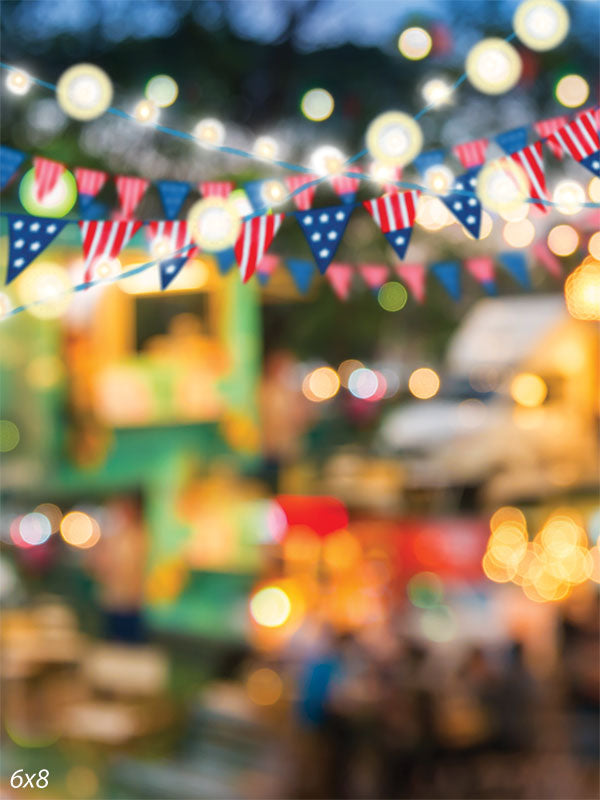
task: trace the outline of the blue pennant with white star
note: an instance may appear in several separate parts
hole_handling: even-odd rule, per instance
[[[185,255],[169,259],[160,262],[159,270],[160,276],[161,289],[164,291],[179,273],[187,261],[189,256]]]
[[[332,260],[344,234],[348,221],[354,209],[354,206],[337,206],[304,211],[294,212],[300,226],[308,242],[319,271],[324,274]]]
[[[585,167],[598,177],[600,177],[600,150],[592,154],[583,158],[579,163]]]
[[[15,278],[47,247],[67,224],[65,220],[8,214],[9,236],[9,256],[6,283],[10,283]]]
[[[157,186],[166,216],[170,220],[176,218],[182,206],[190,191],[190,184],[185,182],[162,180],[157,182]]]
[[[412,227],[407,228],[403,228],[396,231],[391,231],[383,234],[390,244],[394,249],[400,259],[404,259],[408,248],[412,232]]]
[[[481,223],[482,210],[480,201],[474,194],[477,181],[476,177],[481,167],[474,167],[455,179],[451,192],[446,196],[441,198],[443,202],[461,224],[475,239],[479,238]],[[471,196],[459,193],[467,191],[472,192]]]
[[[0,190],[5,187],[16,173],[25,158],[25,154],[15,149],[5,146],[0,146]]]

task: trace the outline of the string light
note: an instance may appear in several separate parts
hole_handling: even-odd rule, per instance
[[[418,399],[430,399],[438,393],[440,386],[440,379],[436,372],[429,368],[424,367],[416,369],[412,372],[409,378],[408,387],[411,394]]]
[[[490,94],[502,94],[515,86],[521,76],[522,66],[521,59],[516,49],[503,39],[495,38],[488,38],[478,43],[468,53],[465,66],[467,76],[472,85],[483,93]]]
[[[35,169],[31,168],[23,177],[19,186],[19,199],[26,211],[33,216],[41,216],[57,218],[64,217],[73,207],[77,199],[77,183],[72,173],[66,170],[60,175],[51,191],[47,192],[41,200],[37,198],[35,176]]]
[[[569,16],[564,5],[556,0],[526,0],[518,6],[513,18],[513,27],[519,39],[530,48],[537,51],[547,51],[559,45],[565,38],[569,29]]]
[[[78,120],[87,121],[101,116],[109,107],[113,96],[112,84],[107,74],[97,66],[90,64],[80,64],[67,69],[61,76],[57,84],[56,91],[57,100],[60,106],[66,114]]]
[[[548,234],[547,241],[548,248],[557,256],[565,257],[571,255],[577,248],[579,244],[579,236],[576,230],[572,226],[563,224],[553,227]]]
[[[137,121],[142,124],[153,124],[158,120],[159,114],[159,110],[155,103],[149,100],[145,99],[139,101],[136,105],[133,111],[133,115],[136,120]]]
[[[579,75],[575,74],[570,74],[560,79],[555,88],[555,94],[558,101],[564,106],[569,108],[573,108],[581,106],[587,101],[589,94],[589,85],[585,79]]]
[[[422,91],[422,95],[427,104],[434,107],[438,107],[442,105],[450,103],[452,98],[452,89],[443,79],[435,78],[427,81],[423,86]]]
[[[398,40],[398,49],[404,57],[410,60],[420,60],[425,58],[431,50],[432,46],[432,39],[429,33],[421,27],[412,27],[404,30],[401,34]]]
[[[435,165],[426,170],[424,177],[427,187],[438,194],[445,194],[450,190],[454,177],[452,171],[444,165]]]
[[[194,129],[193,133],[194,137],[202,143],[207,145],[218,146],[222,145],[225,139],[225,127],[220,121],[214,118],[207,118],[198,122]]]
[[[553,193],[553,202],[556,204],[557,210],[566,215],[574,215],[578,213],[582,210],[582,205],[585,201],[585,192],[582,186],[574,180],[562,180],[556,187]]]
[[[483,168],[477,177],[476,192],[483,205],[494,211],[509,211],[521,207],[528,194],[528,181],[523,169],[518,166],[514,161],[507,159],[492,162]]]
[[[5,85],[10,92],[16,95],[25,95],[30,89],[32,85],[31,77],[24,70],[10,70],[6,78]]]
[[[253,150],[254,154],[259,158],[270,160],[277,159],[279,148],[278,142],[273,137],[265,136],[261,136],[256,139]]]
[[[34,316],[43,319],[52,319],[61,316],[69,305],[72,299],[71,289],[72,285],[66,270],[56,264],[42,262],[31,266],[21,274],[17,280],[17,288],[24,304],[29,305],[28,312]]]
[[[261,197],[267,206],[282,204],[287,198],[287,191],[284,185],[280,181],[274,180],[268,180],[263,183],[261,187]]]
[[[146,98],[160,108],[167,107],[173,104],[178,96],[179,90],[176,82],[172,77],[162,74],[153,77],[148,81],[145,91]]]
[[[201,248],[210,252],[217,252],[233,246],[237,239],[241,229],[241,221],[235,204],[224,198],[214,197],[209,197],[200,200],[193,205],[188,214],[188,229],[193,239]]]
[[[109,258],[103,257],[96,261],[93,266],[93,271],[96,277],[102,279],[113,277],[121,272],[122,268],[120,260],[116,258]],[[171,252],[172,248],[168,247],[165,255]],[[154,257],[159,257],[159,255],[153,252]]]
[[[338,173],[342,171],[347,158],[338,148],[329,145],[325,145],[316,149],[310,157],[310,167],[319,175],[329,175]]]
[[[366,142],[368,151],[375,160],[391,166],[403,166],[413,160],[421,150],[423,142],[423,137],[420,127],[413,118],[403,112],[395,111],[390,111],[379,116],[370,123],[366,133]]]
[[[306,92],[301,101],[301,110],[305,117],[311,121],[320,122],[330,117],[334,109],[334,100],[331,94],[326,90],[322,88],[315,88]]]

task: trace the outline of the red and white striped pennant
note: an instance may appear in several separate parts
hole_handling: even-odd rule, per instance
[[[85,267],[84,280],[88,281],[92,279],[96,265],[101,259],[115,258],[126,245],[142,225],[142,221],[101,221],[91,220],[89,221],[80,221],[79,225],[82,236]]]
[[[144,179],[130,176],[117,176],[115,182],[120,205],[120,210],[117,217],[122,220],[128,220],[132,218],[134,212],[149,184],[149,181]]]
[[[330,180],[334,190],[340,197],[355,194],[358,190],[361,178],[353,178],[347,175],[333,175]],[[345,169],[346,173],[350,172],[359,173],[361,172],[360,168],[351,166]]]
[[[95,197],[101,191],[109,175],[105,172],[79,167],[75,169],[75,176],[79,194],[89,195]]]
[[[489,142],[488,138],[483,138],[456,145],[453,149],[453,153],[460,161],[464,168],[469,168],[479,166],[484,163],[486,157],[487,149]]]
[[[35,197],[38,202],[42,202],[47,195],[54,189],[59,179],[66,168],[64,164],[41,157],[37,156],[33,158],[34,170],[34,189]]]
[[[524,171],[527,177],[529,185],[529,194],[532,199],[549,199],[546,185],[541,141],[538,141],[514,153],[510,156]],[[545,213],[550,209],[542,203],[533,203],[536,207]]]
[[[239,266],[243,282],[247,282],[255,271],[258,263],[260,262],[278,230],[285,215],[278,212],[278,214],[267,214],[256,217],[242,224],[242,229],[234,248],[236,260]]]
[[[568,118],[565,114],[552,118],[538,121],[534,123],[534,130],[542,137],[548,139],[547,143],[551,151],[557,159],[562,159],[564,154],[561,146],[554,140],[550,138],[553,133],[565,126],[568,122]]]
[[[228,181],[203,181],[198,184],[198,190],[203,197],[216,197],[227,198],[235,188],[235,183]]]
[[[595,110],[588,110],[578,115],[574,120],[553,133],[547,141],[556,143],[564,152],[569,154],[577,161],[581,161],[597,152],[600,148],[600,141],[598,133],[598,120]]]
[[[413,226],[417,211],[417,204],[420,193],[417,189],[401,193],[395,192],[376,199],[364,202],[363,204],[383,233],[393,232],[405,228],[409,228]]]
[[[183,253],[174,256],[175,251],[179,250],[187,245],[192,244],[192,237],[186,220],[168,220],[164,221],[152,221],[147,224],[149,238],[153,243],[163,241],[167,243],[169,250],[164,254],[164,258],[169,258],[185,256],[190,259],[198,250],[196,246]]]
[[[292,199],[294,203],[299,210],[305,211],[311,208],[317,185],[308,187],[308,188],[293,195]],[[285,178],[286,185],[289,191],[293,192],[310,182],[316,180],[318,176],[311,174],[306,174],[302,175],[296,175]]]

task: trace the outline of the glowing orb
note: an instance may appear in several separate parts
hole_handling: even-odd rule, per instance
[[[367,129],[366,138],[367,149],[374,159],[384,164],[400,166],[407,164],[415,158],[422,148],[423,138],[421,129],[414,119],[402,112],[390,111],[379,116],[372,121]]]
[[[94,276],[95,278],[104,279],[112,278],[122,271],[122,266],[120,260],[117,258],[102,257],[94,262],[93,268]]]
[[[273,705],[278,701],[282,694],[283,688],[283,683],[279,675],[271,669],[267,668],[260,668],[250,674],[246,682],[246,692],[251,701],[258,705],[265,706]]]
[[[594,176],[590,181],[588,185],[588,193],[591,201],[598,203],[600,203],[600,178]]]
[[[179,89],[175,80],[168,75],[162,74],[153,77],[148,81],[145,91],[146,98],[159,107],[167,107],[173,104],[177,98]]]
[[[284,624],[289,617],[291,612],[291,603],[289,597],[281,588],[274,586],[268,586],[261,589],[253,595],[250,601],[250,614],[257,624],[268,628],[278,627]]]
[[[81,511],[72,511],[65,515],[60,524],[60,532],[63,539],[69,545],[82,549],[88,549],[96,544],[100,538],[100,529],[96,520],[89,515]]]
[[[555,88],[555,94],[558,101],[564,106],[570,108],[578,107],[584,104],[588,98],[589,94],[589,84],[584,78],[576,74],[573,74],[562,77],[558,82]]]
[[[569,28],[569,15],[564,5],[556,0],[525,0],[518,7],[513,17],[513,27],[519,39],[530,48],[537,51],[544,51],[552,49],[561,43],[567,35]]]
[[[597,233],[592,234],[588,243],[588,251],[593,258],[600,263],[600,232],[595,232]]]
[[[20,440],[20,434],[16,424],[9,420],[0,420],[0,452],[9,452],[16,448]]]
[[[423,97],[428,105],[438,106],[451,102],[452,92],[451,87],[442,79],[435,78],[429,80],[423,85],[422,92]]]
[[[21,517],[19,524],[19,533],[23,541],[32,546],[43,544],[51,535],[52,531],[50,522],[47,517],[40,513],[36,512],[32,512]]]
[[[513,399],[520,405],[531,408],[537,407],[543,403],[547,395],[547,387],[545,381],[539,376],[532,373],[522,373],[515,376],[510,385],[510,392]]]
[[[419,225],[430,231],[439,230],[453,222],[453,218],[446,206],[437,197],[423,196],[420,199],[416,219]]]
[[[574,215],[580,212],[586,199],[584,189],[580,184],[573,180],[562,180],[556,187],[553,193],[553,202],[556,203],[557,210],[566,215]]]
[[[65,216],[73,207],[77,198],[77,185],[74,177],[67,169],[61,174],[52,190],[45,195],[41,201],[37,199],[35,189],[35,171],[33,167],[23,176],[19,188],[19,198],[26,211],[31,215],[57,218]]]
[[[193,239],[201,248],[210,252],[217,252],[233,246],[238,238],[241,228],[241,220],[235,204],[224,198],[214,197],[209,197],[200,200],[192,206],[188,214],[188,228]]]
[[[308,399],[314,402],[321,402],[330,399],[336,395],[340,387],[340,380],[338,374],[331,367],[318,367],[309,374],[303,383],[303,392]]]
[[[63,514],[58,506],[52,503],[42,503],[35,508],[35,512],[36,512],[45,516],[49,522],[52,533],[58,531]]]
[[[507,244],[514,248],[522,248],[528,246],[533,241],[535,234],[535,228],[529,219],[513,222],[507,222],[504,227],[503,233],[503,237]]]
[[[133,116],[138,123],[145,124],[151,124],[156,122],[159,117],[159,108],[154,102],[145,99],[139,101],[136,105],[133,111]]]
[[[25,95],[30,90],[32,83],[31,77],[27,73],[22,70],[9,70],[5,83],[8,90],[14,94],[19,95]]]
[[[429,399],[435,396],[439,390],[440,384],[440,379],[436,372],[429,368],[423,367],[415,370],[410,376],[408,384],[409,390],[413,396],[419,399]]]
[[[193,134],[202,144],[210,146],[219,146],[224,142],[225,136],[225,127],[220,121],[214,118],[206,118],[197,123],[194,129]]]
[[[322,121],[328,118],[332,114],[334,107],[334,100],[331,94],[327,90],[320,88],[315,88],[306,92],[301,101],[301,108],[302,112],[306,118],[312,121]]]
[[[352,395],[360,399],[369,399],[376,393],[379,387],[379,382],[377,374],[374,371],[367,368],[360,368],[353,371],[348,380],[348,389]]]
[[[494,211],[509,211],[520,207],[528,196],[528,182],[525,172],[512,159],[502,159],[501,161],[493,162],[483,168],[477,178],[476,192],[484,206]]]
[[[401,34],[398,40],[398,49],[404,57],[410,60],[420,60],[426,57],[432,49],[432,39],[429,33],[421,27],[412,27],[404,30]]]
[[[600,320],[600,263],[588,255],[582,263],[567,279],[565,285],[565,295],[568,311],[574,318],[588,321]]]
[[[266,180],[261,187],[261,197],[266,205],[275,205],[280,204],[287,199],[287,191],[284,185],[280,181],[274,180]]]
[[[69,305],[72,299],[72,283],[66,270],[62,267],[52,263],[44,262],[28,267],[17,279],[17,288],[23,305],[33,304],[26,310],[32,315],[42,319],[52,319],[61,316]]]
[[[579,236],[576,230],[571,225],[559,225],[552,228],[549,233],[547,239],[547,243],[548,247],[555,255],[563,257],[571,255],[577,248],[579,244]]]
[[[326,175],[339,173],[343,168],[347,158],[338,148],[329,145],[325,145],[316,149],[312,154],[310,158],[310,166],[318,175]]]
[[[444,194],[448,192],[452,185],[454,178],[452,171],[447,167],[443,165],[435,165],[426,170],[424,177],[427,187],[439,194]]]
[[[57,100],[60,106],[67,115],[79,120],[90,120],[102,115],[110,105],[113,93],[112,84],[107,74],[97,66],[85,63],[73,66],[65,71],[59,79],[56,90]]]
[[[253,150],[254,154],[260,158],[270,160],[277,158],[279,147],[278,142],[273,137],[265,136],[261,136],[256,139]]]
[[[383,284],[379,290],[378,295],[378,301],[380,306],[385,310],[389,312],[395,312],[401,310],[406,304],[408,296],[406,288],[400,282],[394,281],[390,281]]]
[[[489,38],[478,43],[471,49],[467,56],[465,67],[468,79],[475,88],[486,94],[502,94],[515,86],[521,76],[522,66],[521,59],[516,49],[506,41],[498,38]]]
[[[502,209],[499,213],[502,218],[507,222],[519,222],[523,220],[528,216],[530,208],[530,204],[524,202],[522,205],[511,209]]]

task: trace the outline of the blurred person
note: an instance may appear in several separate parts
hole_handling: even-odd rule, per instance
[[[491,694],[494,730],[493,744],[501,750],[524,752],[531,749],[534,740],[535,726],[534,714],[537,696],[537,685],[525,661],[522,642],[514,641],[508,646],[507,661],[499,676],[494,690]]]

